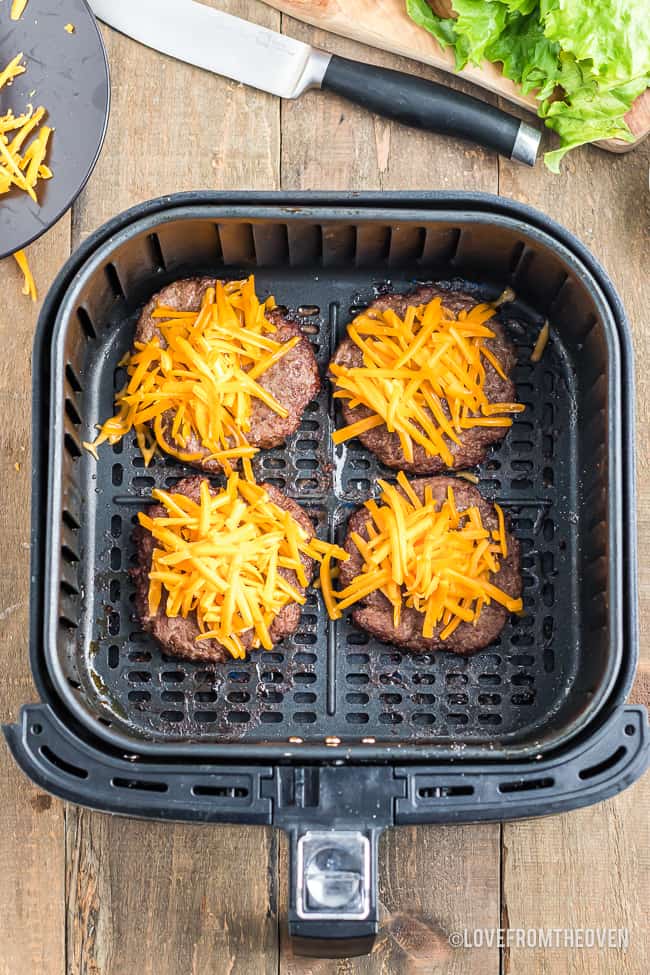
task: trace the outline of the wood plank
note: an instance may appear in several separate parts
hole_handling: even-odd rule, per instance
[[[266,94],[164,56],[104,27],[103,32],[111,69],[112,105],[106,144],[92,180],[73,210],[74,244],[122,209],[153,197],[186,190],[203,189],[272,189],[278,186],[280,141],[280,101]],[[212,5],[271,28],[279,29],[280,15],[254,0],[213,0]]]
[[[494,929],[499,926],[499,875],[500,841],[498,826],[489,824],[477,826],[437,826],[405,827],[388,831],[380,843],[379,886],[380,931],[372,954],[361,958],[333,960],[301,958],[295,955],[287,935],[288,871],[288,844],[283,836],[280,855],[281,953],[280,975],[427,975],[437,973],[463,975],[471,969],[473,975],[497,975],[499,968],[499,949],[484,946],[474,949],[452,947],[450,936],[474,928]]]
[[[276,866],[276,836],[270,829],[176,825],[114,818],[78,809],[69,809],[67,835],[68,945],[68,975],[176,975],[190,973],[277,975]]]
[[[130,975],[135,972],[176,975],[180,972],[275,973],[277,969],[277,941],[275,833],[262,829],[176,826],[120,820],[69,807],[68,811],[69,975]],[[121,209],[160,194],[195,188],[275,188],[279,181],[279,102],[267,96],[168,59],[105,29],[113,83],[113,107],[106,145],[95,176],[74,211],[74,243]],[[250,0],[232,0],[219,7],[277,29],[280,15]]]
[[[21,294],[22,278],[12,258],[0,263],[0,345],[10,353],[0,357],[0,407],[4,418],[0,430],[0,497],[0,537],[3,541],[0,577],[0,630],[2,637],[3,676],[0,685],[0,715],[3,721],[15,721],[20,705],[37,699],[29,670],[28,653],[28,619],[30,538],[29,505],[24,503],[30,492],[31,346],[39,307]],[[32,785],[15,765],[6,747],[0,748],[0,823],[0,914],[2,931],[0,955],[0,975],[14,975],[18,972],[61,975],[65,967],[64,927],[64,842],[63,805]],[[70,221],[65,218],[42,240],[29,248],[28,255],[41,297],[69,253]]]
[[[448,942],[449,934],[465,927],[497,927],[499,912],[500,829],[497,824],[477,827],[421,827],[388,831],[382,840],[380,858],[381,932],[374,953],[367,958],[339,961],[317,961],[295,957],[286,936],[287,868],[286,842],[282,842],[281,875],[281,972],[285,975],[375,975],[413,975],[426,972],[462,973],[472,968],[475,975],[497,975],[499,964],[498,949],[452,949]],[[282,104],[282,186],[286,189],[379,189],[464,188],[496,192],[496,156],[474,147],[462,148],[452,140],[420,133],[375,117],[339,99],[312,91],[297,101]],[[345,40],[337,42],[338,53],[404,70],[404,61]],[[317,46],[325,44],[326,34],[283,17],[283,31]],[[423,69],[428,78],[437,76],[433,69]],[[454,78],[454,87],[463,84]]]
[[[436,40],[424,29],[415,24],[407,15],[405,0],[264,0],[271,6],[320,29],[405,57],[411,58],[448,73],[455,73],[455,56],[451,48],[442,49]],[[537,102],[533,95],[523,95],[520,88],[502,75],[501,69],[486,60],[480,67],[469,63],[463,70],[460,76],[474,84],[506,98],[511,103],[522,106],[531,112],[537,113]],[[629,126],[639,142],[646,138],[650,130],[650,89],[637,99],[626,117]],[[636,144],[613,139],[602,142],[604,147],[615,153],[627,153]],[[335,38],[325,36],[322,42],[324,48],[335,53],[343,53]],[[417,65],[404,66],[402,70],[418,72]],[[445,16],[446,0],[442,1],[439,11]]]
[[[503,972],[551,971],[556,975],[615,971],[625,975],[640,975],[650,968],[650,956],[645,921],[649,893],[650,777],[646,777],[621,796],[593,808],[549,820],[504,826],[504,917],[512,927],[585,926],[628,927],[630,940],[628,952],[596,954],[590,951],[510,949]],[[582,149],[567,159],[562,179],[554,177],[540,167],[525,175],[514,164],[500,163],[500,192],[539,207],[576,233],[602,261],[622,295],[632,325],[637,364],[637,428],[641,674],[647,674],[650,661],[650,379],[646,365],[650,351],[650,338],[647,327],[647,263],[650,208],[647,187],[650,146],[644,145],[631,155],[614,160],[593,147]],[[642,675],[630,699],[637,700],[646,685]]]
[[[297,100],[282,102],[282,187],[288,189],[328,189],[332,190],[454,188],[491,192],[497,192],[496,161],[494,154],[479,147],[462,145],[456,140],[419,131],[387,121],[329,93],[310,91]],[[343,39],[337,42],[337,50],[341,55],[400,70],[405,70],[405,60]],[[319,47],[326,43],[326,33],[285,17],[282,29],[293,37]],[[440,73],[425,67],[422,75],[433,80],[439,80]],[[452,87],[469,92],[471,86],[454,78]]]

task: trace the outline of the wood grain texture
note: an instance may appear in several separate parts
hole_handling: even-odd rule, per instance
[[[484,947],[473,949],[452,947],[448,938],[466,928],[497,928],[499,923],[499,830],[491,825],[458,827],[407,827],[388,831],[381,839],[379,895],[380,929],[372,955],[354,959],[334,960],[305,959],[295,955],[286,934],[288,846],[283,836],[280,860],[281,948],[280,975],[444,975],[462,975],[471,970],[472,975],[497,975],[499,968],[499,949]]]
[[[610,975],[645,975],[650,968],[650,947],[647,934],[647,908],[650,892],[650,775],[620,796],[598,806],[556,818],[504,827],[503,896],[504,921],[515,927],[600,926],[629,928],[630,945],[627,951],[530,950],[513,948],[505,954],[504,975],[530,971],[551,972],[555,975]],[[567,160],[564,177],[557,179],[540,167],[525,175],[513,164],[500,161],[500,192],[540,208],[576,233],[604,264],[621,294],[631,323],[637,363],[637,432],[639,567],[641,656],[638,682],[629,699],[646,704],[650,661],[650,380],[645,364],[650,354],[650,334],[647,327],[648,288],[647,265],[650,241],[650,196],[648,190],[650,147],[647,143],[629,156],[612,158],[589,146]]]
[[[167,975],[217,973],[221,975],[270,975],[277,971],[277,942],[275,833],[262,829],[175,826],[130,822],[68,807],[68,909],[67,913],[68,975]],[[94,177],[74,209],[74,245],[95,227],[128,206],[163,193],[202,188],[276,188],[279,180],[280,106],[275,99],[166,58],[107,29],[104,33],[112,72],[113,105],[107,141]],[[243,0],[220,4],[231,12],[278,29],[280,16],[268,8]]]
[[[278,187],[280,140],[280,101],[274,97],[163,56],[107,28],[102,28],[111,70],[112,106],[106,143],[91,182],[75,206],[73,216],[74,245],[123,208],[162,194],[195,189],[270,189]],[[213,5],[271,28],[279,29],[280,15],[254,0],[229,0]]]
[[[455,57],[451,48],[443,49],[431,35],[408,18],[405,0],[264,0],[274,8],[323,30],[352,39],[388,52],[413,59],[446,72],[455,73]],[[469,63],[463,70],[460,76],[483,88],[502,96],[532,112],[537,113],[537,104],[533,95],[523,95],[519,87],[503,76],[498,67],[486,61],[480,67]],[[637,99],[626,118],[637,143],[645,138],[650,131],[650,89]],[[602,142],[603,147],[615,153],[627,153],[636,144],[614,139]],[[342,53],[337,42],[325,36],[322,47],[335,53]],[[413,71],[413,65],[402,69]]]
[[[39,307],[21,294],[22,278],[13,259],[0,262],[0,345],[6,352],[0,359],[0,408],[4,419],[0,427],[0,536],[2,543],[0,582],[0,652],[3,663],[0,685],[0,717],[5,721],[15,721],[20,705],[37,699],[29,671],[28,652],[28,617],[30,532],[28,499],[30,490],[31,347]],[[61,975],[64,970],[64,834],[62,805],[27,781],[4,746],[0,748],[0,975],[32,972],[47,975]],[[45,239],[29,248],[28,253],[41,297],[69,253],[70,225],[67,217]]]
[[[271,830],[229,827],[186,826],[112,818],[77,809],[68,816],[67,842],[68,940],[68,975],[202,975],[213,972],[219,975],[277,975],[278,934],[275,899],[277,861],[276,838]]]
[[[309,91],[298,100],[284,102],[282,106],[282,186],[286,189],[338,189],[342,190],[430,188],[443,189],[458,188],[496,192],[498,187],[496,157],[480,147],[459,144],[448,138],[418,131],[372,115],[363,109],[328,93]],[[339,54],[399,70],[405,70],[405,60],[364,47],[354,41],[342,40],[337,43]],[[315,46],[324,45],[327,34],[285,17],[282,29],[293,37]],[[425,67],[423,74],[433,80],[439,79],[440,73]],[[455,87],[468,91],[471,86],[454,78]]]

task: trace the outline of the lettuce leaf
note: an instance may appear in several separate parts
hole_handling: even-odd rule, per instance
[[[426,0],[406,0],[408,13],[418,24],[431,32],[442,45],[454,47],[457,70],[471,62],[479,64],[484,59],[501,64],[504,75],[520,85],[524,93],[534,92],[539,102],[539,115],[559,137],[560,147],[544,155],[547,166],[556,173],[565,153],[584,143],[610,138],[633,139],[624,117],[634,101],[650,84],[650,14],[647,0],[452,0],[457,19],[437,17]]]
[[[449,46],[454,46],[459,39],[455,29],[455,20],[441,18],[436,16],[426,0],[406,0],[407,13],[415,23],[432,33],[443,49]]]

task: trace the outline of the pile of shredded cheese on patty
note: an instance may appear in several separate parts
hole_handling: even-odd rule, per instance
[[[52,129],[46,125],[41,125],[46,113],[45,108],[41,106],[35,109],[30,104],[22,115],[15,116],[11,109],[4,115],[0,116],[0,195],[8,193],[14,186],[28,194],[33,201],[37,203],[36,187],[39,179],[47,180],[53,176],[45,161]],[[27,67],[22,63],[24,54],[20,53],[0,72],[0,89],[25,72]]]
[[[332,618],[340,618],[344,610],[379,590],[392,603],[394,626],[398,628],[404,605],[423,614],[422,635],[431,639],[436,628],[442,625],[440,638],[445,641],[462,622],[477,623],[483,608],[493,600],[512,612],[522,612],[523,600],[510,597],[490,580],[500,569],[501,559],[508,557],[507,536],[502,509],[495,503],[498,522],[496,531],[485,528],[478,506],[471,506],[462,512],[457,509],[453,490],[450,486],[443,504],[433,498],[430,486],[426,487],[423,502],[417,495],[402,471],[397,479],[403,493],[393,485],[380,480],[380,503],[371,500],[364,504],[369,514],[367,525],[368,541],[355,532],[350,535],[363,559],[363,569],[346,588],[335,593],[326,574],[320,573],[325,600]]]
[[[244,281],[220,282],[207,290],[199,313],[160,306],[152,312],[164,341],[155,336],[147,343],[135,342],[135,349],[119,363],[127,367],[128,381],[116,398],[117,414],[103,424],[95,441],[83,445],[96,455],[96,448],[104,442],[115,443],[134,430],[147,467],[157,447],[185,462],[217,460],[228,474],[232,469],[230,462],[241,458],[247,475],[251,477],[250,458],[259,451],[246,440],[246,433],[250,431],[253,400],[260,400],[281,418],[289,413],[258,381],[266,371],[290,351],[301,339],[298,335],[283,343],[274,340],[275,326],[265,315],[275,307],[273,296],[260,303],[256,295],[254,276]],[[202,453],[190,448],[199,441]]]
[[[496,335],[485,323],[494,316],[494,306],[478,304],[469,311],[461,310],[456,317],[445,308],[438,296],[425,305],[409,306],[402,319],[393,309],[370,308],[355,318],[348,328],[348,336],[363,353],[363,366],[348,367],[334,363],[329,367],[336,384],[335,398],[348,400],[351,408],[363,405],[373,414],[334,433],[334,443],[340,443],[382,425],[398,436],[406,461],[413,462],[413,443],[419,444],[428,456],[439,456],[448,467],[454,464],[448,441],[459,445],[463,432],[474,427],[510,427],[513,420],[505,414],[521,412],[525,408],[519,403],[491,403],[485,394],[486,360],[503,379],[507,379],[501,363],[486,343]]]
[[[225,488],[212,495],[207,479],[201,482],[199,504],[182,494],[154,489],[152,498],[165,508],[165,516],[152,518],[147,513],[138,513],[140,525],[152,534],[156,546],[153,552],[148,596],[151,615],[158,613],[164,589],[166,593],[166,614],[170,617],[195,615],[200,631],[199,640],[216,639],[236,659],[244,659],[247,652],[240,636],[253,630],[252,648],[273,649],[269,629],[274,619],[288,603],[304,604],[306,598],[283,575],[282,570],[293,571],[301,588],[310,584],[300,554],[315,560],[349,557],[342,549],[308,536],[292,515],[272,502],[263,487],[232,473]]]

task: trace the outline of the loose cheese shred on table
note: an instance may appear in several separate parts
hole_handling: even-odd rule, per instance
[[[24,277],[24,284],[21,292],[26,296],[31,297],[32,301],[36,302],[38,298],[36,286],[28,261],[26,254],[23,250],[19,250],[13,255]]]
[[[70,23],[67,23],[64,28],[64,30],[70,34],[72,34],[75,32],[75,28],[74,24]]]
[[[37,203],[36,187],[39,180],[46,180],[52,178],[52,173],[45,161],[52,129],[45,125],[40,125],[47,111],[42,106],[35,109],[29,104],[23,114],[16,116],[11,109],[4,115],[0,117],[0,195],[8,193],[14,186],[27,193],[33,201]],[[0,73],[0,89],[25,72],[26,68],[22,62],[23,56],[20,52]]]
[[[274,340],[275,327],[266,316],[276,305],[273,297],[261,303],[256,296],[254,276],[244,281],[218,283],[207,290],[199,313],[158,306],[153,313],[163,338],[156,336],[146,343],[135,342],[135,351],[124,359],[129,380],[116,398],[117,414],[102,425],[95,442],[83,445],[93,452],[103,442],[116,443],[133,429],[147,465],[158,447],[185,462],[206,458],[206,454],[196,451],[199,445],[230,474],[232,468],[230,462],[242,457],[245,469],[249,469],[247,462],[258,450],[247,442],[254,400],[262,402],[280,417],[287,417],[287,411],[258,381],[268,369],[289,352],[301,339],[297,336],[283,343]]]
[[[434,499],[429,488],[421,501],[401,471],[397,478],[402,491],[384,481],[378,481],[381,488],[380,503],[366,502],[369,515],[367,524],[369,540],[353,533],[352,538],[363,559],[362,570],[346,588],[335,593],[325,571],[321,572],[321,584],[326,605],[333,607],[332,618],[340,618],[342,611],[377,591],[382,592],[393,606],[394,626],[399,626],[403,607],[414,608],[423,614],[422,636],[429,639],[441,625],[440,638],[445,641],[462,622],[477,623],[483,607],[495,601],[513,613],[521,612],[524,604],[520,598],[512,598],[490,580],[500,569],[500,559],[507,557],[507,536],[502,510],[496,505],[498,528],[491,531],[484,526],[478,507],[472,506],[462,511],[457,509],[454,492],[451,486],[442,504]]]
[[[520,403],[490,403],[484,388],[487,362],[504,378],[503,367],[487,342],[496,335],[485,323],[494,315],[494,306],[485,304],[477,305],[468,312],[462,309],[455,317],[444,306],[439,297],[425,305],[410,306],[402,319],[393,309],[370,309],[356,317],[348,327],[348,335],[363,354],[363,366],[351,367],[335,364],[330,367],[336,386],[335,398],[349,400],[352,408],[363,405],[373,414],[334,433],[335,442],[340,443],[383,424],[388,431],[398,435],[405,458],[412,462],[414,443],[419,444],[428,456],[439,456],[448,467],[454,465],[450,444],[459,444],[463,431],[476,427],[508,427],[513,424],[509,414],[524,411]]]
[[[309,539],[302,527],[290,514],[272,502],[264,488],[233,473],[228,479],[226,487],[214,495],[210,492],[207,481],[202,481],[199,504],[184,495],[155,489],[152,493],[154,500],[165,508],[165,516],[152,518],[145,513],[138,514],[140,524],[153,535],[156,546],[153,552],[148,596],[150,612],[155,615],[166,593],[166,614],[171,617],[195,615],[201,632],[197,641],[216,639],[235,659],[243,659],[247,653],[241,635],[253,629],[252,648],[273,649],[269,631],[274,618],[289,603],[304,604],[305,598],[286,578],[281,569],[294,571],[301,586],[308,583],[300,556],[305,555],[328,566],[332,557],[348,558],[344,550],[317,539]]]
[[[12,0],[11,13],[11,20],[15,21],[19,20],[24,12],[27,5],[28,0]]]

